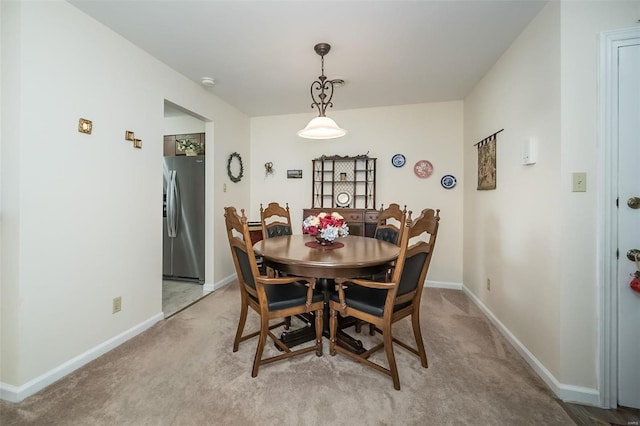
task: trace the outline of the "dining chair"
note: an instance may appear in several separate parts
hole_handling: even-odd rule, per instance
[[[427,368],[428,364],[420,327],[420,303],[425,280],[433,254],[440,220],[439,210],[425,209],[416,220],[412,221],[410,211],[407,221],[407,225],[400,236],[400,251],[390,282],[384,282],[360,279],[336,280],[338,293],[332,295],[329,302],[330,312],[330,352],[332,356],[339,352],[392,377],[394,388],[400,391],[400,382],[392,343],[396,343],[420,358],[422,367]],[[342,316],[352,316],[374,325],[376,332],[382,334],[383,341],[359,355],[336,345],[337,317],[338,312]],[[392,335],[392,324],[411,315],[412,328],[415,340],[415,347],[399,340]],[[373,362],[368,358],[374,353],[382,348],[386,350],[387,366]],[[414,241],[419,240],[407,248],[409,240]]]
[[[374,238],[392,243],[392,244],[399,245],[399,237],[405,225],[406,219],[406,204],[403,210],[400,210],[400,206],[396,203],[392,203],[385,209],[382,204],[378,216],[374,237]]]
[[[400,244],[400,235],[406,224],[407,209],[405,205],[402,211],[398,203],[391,203],[386,209],[382,203],[379,213],[374,234],[374,238],[388,242],[396,245]],[[389,281],[392,275],[395,262],[392,262],[387,270],[382,272],[376,273],[369,278],[374,281]],[[355,322],[355,328],[358,333],[361,331],[363,321],[360,320]],[[369,325],[369,334],[374,336],[375,332],[373,324]],[[350,325],[352,321],[347,321],[344,325]]]
[[[259,366],[316,350],[316,356],[322,356],[322,334],[323,298],[322,294],[314,292],[315,278],[299,277],[269,277],[259,273],[244,210],[239,215],[234,207],[225,207],[225,221],[229,243],[240,287],[241,301],[241,312],[233,346],[233,352],[237,351],[241,342],[259,335],[252,371],[252,377],[257,377]],[[315,312],[316,344],[293,351],[270,331],[284,323],[271,324],[272,320],[282,319],[294,315]],[[260,316],[260,327],[259,331],[243,335],[248,312],[249,307]],[[262,359],[267,337],[271,338],[283,354]]]
[[[282,207],[276,202],[270,202],[266,209],[260,203],[260,213],[263,239],[265,239],[287,235],[292,235],[292,228],[288,203],[286,203],[286,207]],[[261,271],[274,276],[284,276],[285,274],[268,267],[262,267]],[[259,262],[261,266],[264,263]],[[288,326],[290,321],[289,319],[287,324]]]
[[[261,203],[260,205],[260,211],[263,237],[264,239],[287,235],[292,235],[292,227],[288,203],[286,204],[286,208],[281,206],[276,202],[271,202],[265,209]]]
[[[278,202],[270,202],[266,209],[260,203],[260,213],[263,239],[287,235],[292,235],[292,228],[289,207],[287,202],[286,207],[282,207]],[[259,255],[257,258],[261,272],[271,276],[287,276],[283,272],[274,270],[264,265],[264,261]],[[291,324],[291,316],[285,319],[285,329],[288,330]],[[305,317],[305,323],[308,324]]]
[[[391,203],[386,209],[382,204],[379,212],[375,231],[374,238],[388,242],[396,245],[400,245],[399,237],[406,224],[406,217],[407,213],[405,204],[403,211],[397,203]],[[393,271],[393,262],[388,270],[374,275],[370,278],[375,281],[382,281],[389,280]],[[359,324],[358,325],[359,332]]]

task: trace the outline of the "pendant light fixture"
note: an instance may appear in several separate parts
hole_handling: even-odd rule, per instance
[[[310,90],[312,101],[311,108],[318,107],[319,116],[311,120],[304,129],[297,132],[298,136],[310,139],[330,139],[344,136],[348,131],[339,127],[334,120],[326,116],[326,108],[334,106],[331,101],[333,96],[334,84],[334,80],[328,80],[324,73],[324,57],[330,50],[331,46],[327,43],[319,43],[314,46],[315,52],[321,56],[321,74],[316,81],[312,82]]]

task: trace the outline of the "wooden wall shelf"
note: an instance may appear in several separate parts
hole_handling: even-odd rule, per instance
[[[366,209],[375,210],[376,196],[376,158],[370,158],[366,156],[349,157],[333,156],[323,156],[312,161],[313,178],[312,183],[312,208],[337,208]]]

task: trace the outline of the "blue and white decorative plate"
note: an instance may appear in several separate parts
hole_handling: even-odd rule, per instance
[[[450,189],[456,186],[457,181],[455,177],[451,175],[446,175],[441,178],[441,185],[446,189]]]
[[[393,166],[397,167],[401,167],[405,165],[406,160],[405,156],[401,154],[395,154],[392,158],[391,163],[392,161]]]

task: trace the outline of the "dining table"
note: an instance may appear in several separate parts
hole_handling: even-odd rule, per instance
[[[324,293],[323,335],[329,338],[329,300],[331,293],[335,291],[335,279],[366,278],[386,271],[399,254],[399,246],[373,238],[350,235],[335,240],[330,244],[322,245],[312,236],[305,234],[297,234],[264,239],[255,243],[253,247],[255,254],[262,256],[265,265],[275,270],[291,275],[316,278],[316,289]],[[296,330],[284,331],[281,336],[285,344],[292,346],[311,340],[315,338],[314,321],[308,318],[306,326]],[[365,352],[361,342],[342,331],[343,327],[339,327],[336,343],[356,353]]]

